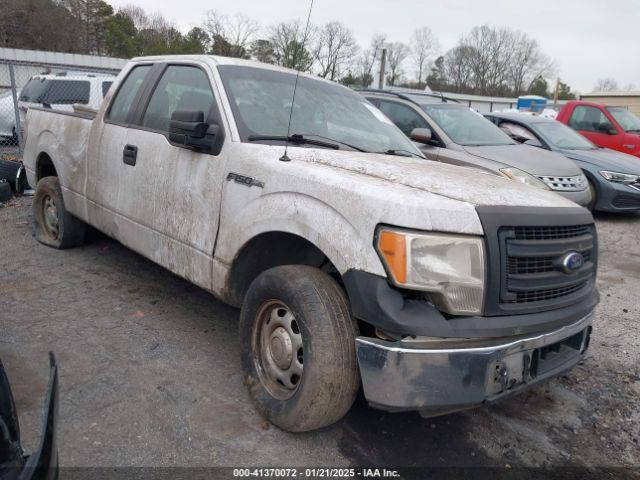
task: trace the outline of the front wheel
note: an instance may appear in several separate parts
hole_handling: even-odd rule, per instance
[[[595,209],[597,201],[597,191],[593,183],[589,180],[588,181],[588,188],[590,192],[591,196],[591,200],[587,206],[588,209],[593,212]]]
[[[286,431],[299,432],[317,429],[331,424],[342,418],[352,406],[359,387],[359,377],[355,347],[356,326],[350,314],[345,293],[331,277],[316,268],[305,266],[279,266],[263,272],[251,285],[244,300],[240,320],[240,335],[242,362],[246,384],[258,410],[266,419]]]

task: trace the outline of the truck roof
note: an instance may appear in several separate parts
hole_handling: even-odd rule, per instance
[[[236,58],[212,55],[199,54],[195,55],[170,55],[134,57],[131,62],[139,63],[147,61],[148,62],[195,61],[196,60],[211,63],[215,65],[232,65],[252,67],[294,74],[298,73],[302,76],[315,80],[327,82],[338,85],[337,83],[309,73],[303,72],[297,72],[296,70],[276,65],[264,63],[259,61]]]

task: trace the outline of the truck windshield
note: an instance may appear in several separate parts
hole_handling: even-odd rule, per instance
[[[223,65],[218,67],[236,122],[242,141],[246,142],[257,137],[286,137],[291,113],[291,135],[298,135],[306,138],[314,136],[326,140],[334,140],[342,148],[350,148],[370,152],[402,151],[417,156],[422,156],[417,149],[391,121],[360,95],[346,88],[325,81],[315,80],[303,75],[299,76],[293,111],[291,111],[293,92],[296,76],[292,73],[245,66]],[[257,140],[264,143],[273,143],[273,139]]]
[[[571,128],[557,121],[549,122],[538,122],[532,125],[533,127],[548,144],[557,148],[573,150],[589,150],[597,148],[591,142]]]
[[[609,112],[620,126],[623,129],[627,132],[636,132],[640,133],[640,119],[626,108],[622,107],[606,107]]]
[[[420,106],[429,116],[447,135],[453,142],[459,145],[466,146],[509,145],[516,144],[513,140],[490,121],[466,107],[461,105],[449,104],[424,104]]]

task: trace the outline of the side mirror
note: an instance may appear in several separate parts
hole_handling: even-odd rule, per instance
[[[529,139],[524,142],[525,146],[526,145],[532,146],[540,148],[544,148],[543,144],[537,139]]]
[[[612,127],[613,126],[607,123],[601,123],[597,125],[597,130],[598,132],[610,135],[615,135],[618,133],[616,129]]]
[[[171,117],[170,125],[169,140],[172,142],[191,149],[202,151],[210,151],[213,147],[213,143],[219,129],[218,125],[210,125],[204,121],[204,112],[192,110],[176,110]]]
[[[411,133],[410,138],[412,141],[424,144],[432,144],[432,131],[428,128],[414,128]]]

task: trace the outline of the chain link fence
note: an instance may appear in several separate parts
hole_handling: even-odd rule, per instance
[[[67,67],[55,64],[19,62],[0,59],[0,159],[19,159],[24,145],[21,126],[28,108],[36,106],[40,107],[71,111],[75,103],[94,108],[98,108],[118,72],[114,70],[91,67],[73,66]]]

